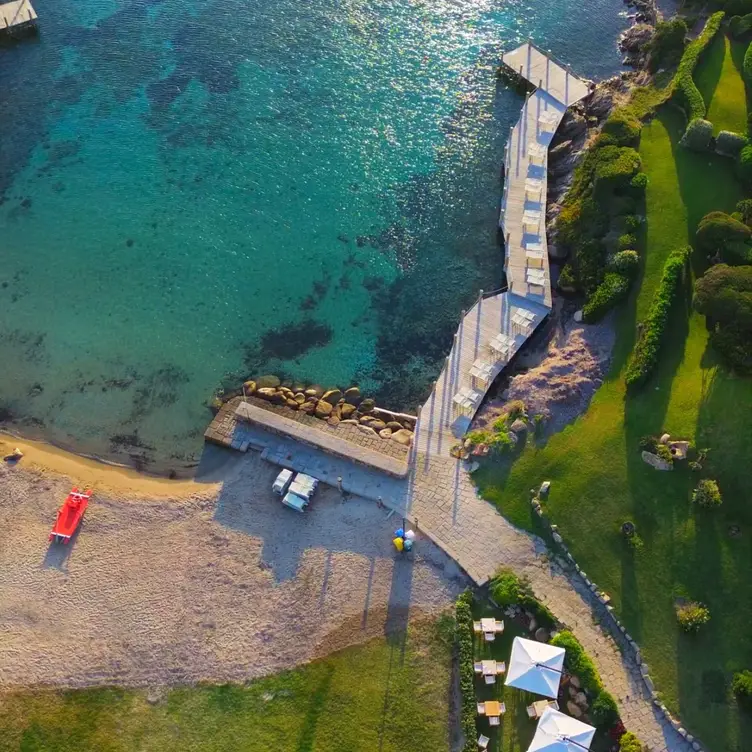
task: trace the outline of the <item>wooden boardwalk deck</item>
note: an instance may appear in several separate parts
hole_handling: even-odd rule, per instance
[[[22,27],[35,25],[37,20],[37,15],[29,0],[11,0],[13,1],[0,4],[0,31],[11,32]]]
[[[499,223],[505,238],[508,291],[480,297],[473,307],[463,316],[442,372],[420,413],[416,433],[415,452],[427,456],[449,456],[450,449],[465,432],[493,380],[551,311],[552,302],[546,231],[546,205],[548,148],[568,106],[588,95],[590,90],[587,84],[529,42],[502,57],[503,63],[538,88],[526,98],[519,121],[511,130],[505,152],[505,176]]]

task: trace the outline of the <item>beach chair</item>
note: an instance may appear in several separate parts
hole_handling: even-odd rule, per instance
[[[496,680],[496,679],[495,675],[489,674],[485,674],[484,677],[485,684],[489,685],[491,684],[495,684]]]
[[[477,713],[480,715],[485,715],[485,703],[481,702],[482,703],[477,703]]]
[[[478,738],[477,745],[480,750],[486,750],[490,741],[490,738],[482,734]]]
[[[482,663],[478,662],[474,662],[474,673],[478,674],[482,673]]]
[[[505,662],[497,662],[496,669],[497,676],[505,673],[506,669]]]
[[[495,640],[495,633],[493,632],[486,632],[485,634],[484,632],[484,637],[487,642],[490,642]]]
[[[481,625],[479,621],[474,621],[473,624],[473,629],[476,634],[480,634],[482,630]]]
[[[489,717],[489,725],[492,726],[500,726],[500,717],[492,716],[493,717]]]

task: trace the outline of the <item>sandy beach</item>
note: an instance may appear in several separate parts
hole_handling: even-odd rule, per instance
[[[324,487],[303,516],[283,507],[270,489],[277,470],[254,453],[242,456],[223,454],[210,482],[160,480],[67,454],[51,447],[3,436],[2,453],[18,446],[25,454],[18,466],[0,465],[0,656],[0,689],[24,686],[165,685],[206,681],[242,680],[287,668],[372,636],[404,627],[408,620],[449,607],[466,580],[452,560],[427,541],[420,541],[413,561],[395,558],[390,541],[396,521],[370,501],[351,498],[343,502],[336,490]],[[95,493],[82,527],[70,546],[48,545],[48,532],[71,483],[90,485]]]

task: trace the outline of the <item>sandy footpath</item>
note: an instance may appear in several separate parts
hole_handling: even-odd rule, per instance
[[[303,516],[285,508],[269,490],[277,470],[252,453],[232,459],[220,474],[224,481],[207,483],[160,481],[65,455],[23,442],[26,455],[18,468],[0,466],[0,688],[31,685],[80,686],[100,684],[157,685],[209,680],[241,680],[284,669],[345,646],[405,625],[407,619],[447,607],[466,582],[454,562],[427,541],[420,541],[414,563],[393,557],[390,538],[398,518],[390,519],[372,502],[355,498],[342,502],[336,490],[324,488]],[[39,467],[51,467],[78,482],[90,481],[97,490],[79,535],[69,547],[49,546],[47,537],[57,509],[70,487],[71,480]]]

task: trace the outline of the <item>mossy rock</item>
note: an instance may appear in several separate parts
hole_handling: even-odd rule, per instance
[[[344,395],[344,399],[348,404],[357,406],[364,400],[360,392],[359,388],[354,386],[349,388],[345,390]]]
[[[278,388],[281,384],[281,380],[277,376],[273,375],[266,375],[262,376],[256,380],[256,385],[259,390],[263,388],[267,389],[270,388],[274,389]]]
[[[342,398],[342,394],[341,390],[335,388],[328,390],[322,395],[322,399],[332,405],[336,405]]]
[[[374,400],[370,398],[362,400],[359,406],[360,412],[365,413],[363,414],[372,412],[375,406]]]

